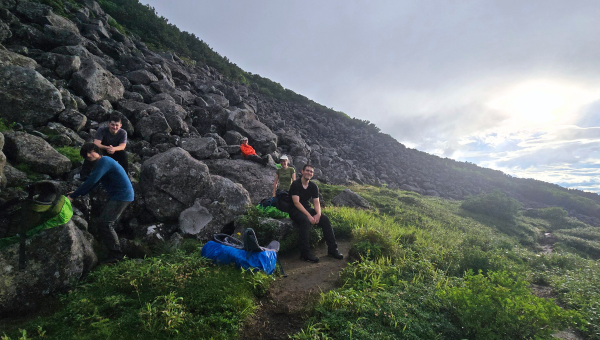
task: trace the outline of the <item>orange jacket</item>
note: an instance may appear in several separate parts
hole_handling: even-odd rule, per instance
[[[256,155],[256,153],[253,147],[249,145],[247,145],[241,144],[240,147],[242,153],[244,157],[246,157],[250,155]]]

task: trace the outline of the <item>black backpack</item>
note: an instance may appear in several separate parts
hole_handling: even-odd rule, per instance
[[[286,213],[289,213],[292,205],[292,200],[288,192],[286,191],[279,191],[276,196],[277,199],[275,207],[279,210]]]

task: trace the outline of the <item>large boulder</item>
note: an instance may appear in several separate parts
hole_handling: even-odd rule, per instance
[[[222,232],[223,227],[234,222],[237,217],[245,213],[247,208],[252,204],[248,193],[241,184],[235,183],[228,179],[217,175],[211,175],[212,185],[202,198],[197,199],[194,205],[181,213],[179,217],[180,227],[180,231],[186,235],[193,235],[199,238],[206,240],[210,239],[214,234]],[[201,206],[203,201],[206,206]]]
[[[254,147],[256,151],[266,154],[271,153],[277,149],[277,136],[264,124],[259,121],[255,113],[249,110],[246,110],[237,108],[230,112],[227,121],[227,130],[232,130],[240,132],[243,135],[248,137],[250,145]]]
[[[355,208],[370,209],[371,207],[368,201],[361,196],[357,194],[349,189],[344,189],[343,191],[332,199],[332,203],[336,206],[343,206]]]
[[[0,66],[0,113],[0,117],[9,122],[19,122],[25,125],[31,124],[36,126],[45,124],[59,113],[65,109],[60,92],[54,85],[33,69],[16,66]]]
[[[208,160],[202,161],[209,167],[211,174],[222,176],[228,178],[234,182],[239,183],[249,192],[252,203],[256,204],[265,198],[271,197],[273,184],[275,175],[275,169],[268,167],[246,160],[216,159],[214,160]]]
[[[205,164],[195,159],[186,150],[176,147],[154,156],[145,161],[142,166],[140,181],[147,208],[159,221],[177,220],[181,212],[192,205],[196,198],[203,196],[208,191],[212,184],[208,168]]]
[[[0,48],[0,66],[7,66],[11,65],[14,66],[18,66],[31,69],[35,69],[37,65],[36,61],[28,57]]]
[[[142,138],[147,141],[150,141],[153,135],[161,133],[170,133],[172,130],[170,126],[162,113],[158,112],[155,112],[138,120],[135,126],[135,131],[137,136]]]
[[[31,170],[40,173],[51,175],[60,175],[71,170],[71,161],[66,157],[59,153],[42,138],[22,132],[14,131],[4,131],[5,142],[4,151],[6,155],[12,162],[23,163],[29,166]]]
[[[98,63],[91,59],[87,59],[82,62],[79,71],[73,74],[70,85],[76,93],[94,103],[99,102],[103,100],[107,100],[113,103],[123,99],[124,87],[120,80],[110,72],[105,69]]]
[[[0,253],[0,305],[0,315],[13,315],[28,312],[37,308],[44,297],[53,294],[65,292],[71,288],[96,265],[97,259],[90,242],[91,236],[80,230],[71,221],[65,225],[44,231],[30,238],[27,243],[25,250],[27,261],[24,269],[20,269],[19,262],[19,243],[3,249]]]
[[[146,70],[136,70],[125,74],[125,77],[134,85],[148,85],[159,80],[158,79],[155,75],[150,72]]]
[[[195,158],[201,160],[209,158],[212,155],[217,152],[217,143],[214,138],[208,137],[203,138],[182,138],[179,142],[179,146],[189,153]]]

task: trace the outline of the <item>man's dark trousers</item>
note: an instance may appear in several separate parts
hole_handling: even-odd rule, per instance
[[[299,245],[302,257],[303,256],[310,254],[310,232],[311,224],[307,216],[300,211],[296,207],[291,207],[289,214],[290,218],[295,222],[298,228],[299,236]],[[324,237],[328,247],[329,252],[337,250],[337,245],[333,229],[327,216],[322,213],[319,222],[317,225],[322,228]],[[312,216],[316,215],[316,211],[312,208],[308,208],[307,210]]]
[[[112,254],[120,254],[121,251],[119,239],[114,229],[114,227],[118,221],[121,215],[129,204],[132,202],[109,200],[106,205],[106,206],[99,217],[97,227],[99,236]]]

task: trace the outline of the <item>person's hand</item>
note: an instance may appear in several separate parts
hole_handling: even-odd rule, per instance
[[[317,224],[319,222],[316,222],[314,217],[312,215],[310,218],[309,216],[309,221],[311,225]]]
[[[317,214],[314,216],[313,217],[315,221],[314,225],[315,224],[318,224],[320,220],[321,214]]]
[[[73,200],[74,199],[69,196],[75,191],[70,191],[72,192],[68,192],[66,195],[67,198],[72,202]]]
[[[107,146],[106,150],[108,154],[114,154],[115,151],[113,146]]]

